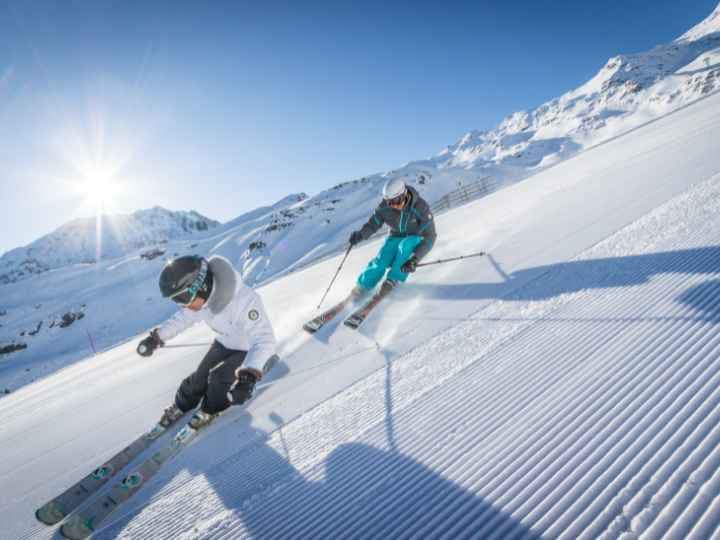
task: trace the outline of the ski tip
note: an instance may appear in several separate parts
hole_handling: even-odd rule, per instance
[[[354,319],[349,319],[344,321],[345,326],[354,330],[357,330],[362,322],[363,321],[358,321]]]
[[[72,540],[83,540],[88,537],[93,533],[93,529],[79,519],[67,523],[61,527],[60,532],[63,537]]]
[[[53,526],[62,521],[66,515],[58,506],[55,502],[50,502],[36,510],[35,516],[38,521],[49,526]]]

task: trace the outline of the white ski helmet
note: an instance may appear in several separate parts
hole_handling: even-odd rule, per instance
[[[390,200],[401,196],[405,194],[407,190],[406,186],[402,179],[398,178],[393,178],[386,182],[383,188],[383,198],[386,200]]]

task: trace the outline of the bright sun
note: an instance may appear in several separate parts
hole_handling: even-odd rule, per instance
[[[96,211],[105,211],[120,194],[120,185],[116,177],[116,171],[111,167],[106,164],[96,162],[80,168],[80,178],[77,185],[81,195],[86,204],[91,205]]]
[[[82,185],[82,189],[86,199],[90,203],[96,206],[102,206],[111,201],[118,193],[118,186],[110,178],[102,176],[97,176],[85,180]]]

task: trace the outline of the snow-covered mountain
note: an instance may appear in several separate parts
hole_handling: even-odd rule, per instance
[[[720,5],[706,19],[671,43],[657,46],[648,52],[615,56],[587,83],[530,111],[522,111],[512,114],[491,131],[471,131],[430,160],[408,165],[411,169],[419,165],[441,170],[450,168],[477,169],[506,181],[514,181],[589,147],[686,104],[720,88]]]
[[[5,284],[53,269],[79,263],[92,264],[100,259],[109,260],[125,255],[140,248],[167,243],[171,240],[187,237],[194,233],[219,227],[220,223],[192,211],[170,211],[160,207],[137,211],[131,214],[115,215],[102,215],[100,222],[95,218],[78,219],[66,224],[26,246],[9,251],[0,258],[0,282]]]

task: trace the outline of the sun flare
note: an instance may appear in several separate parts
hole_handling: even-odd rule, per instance
[[[92,178],[83,179],[81,186],[82,191],[87,202],[97,207],[101,207],[106,205],[111,202],[119,193],[118,184],[111,179],[106,177],[99,176]]]
[[[100,212],[110,209],[114,202],[121,194],[120,183],[114,168],[107,164],[103,163],[94,162],[78,169],[79,174],[76,183],[76,187],[85,204],[93,208],[93,210]]]

